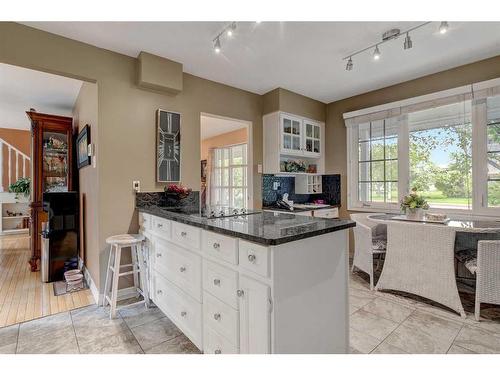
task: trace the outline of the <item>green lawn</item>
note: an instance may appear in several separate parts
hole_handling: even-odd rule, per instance
[[[430,204],[434,203],[439,204],[462,205],[466,205],[471,201],[466,198],[468,197],[447,197],[442,194],[443,193],[438,191],[435,191],[431,192],[422,192],[421,194],[428,202]]]

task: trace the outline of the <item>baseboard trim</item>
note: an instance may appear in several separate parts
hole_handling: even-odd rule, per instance
[[[100,293],[88,270],[84,265],[81,269],[83,270],[85,281],[86,279],[87,285],[88,285],[93,296],[94,300],[96,304],[100,305],[102,301]]]

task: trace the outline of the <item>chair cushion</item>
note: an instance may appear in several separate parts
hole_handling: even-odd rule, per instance
[[[475,274],[477,270],[477,257],[476,259],[475,257],[468,260],[464,263],[464,266],[473,274]]]
[[[379,239],[374,239],[372,242],[372,250],[378,252],[384,252],[386,251],[387,243],[385,240]]]
[[[476,272],[477,268],[477,251],[473,249],[464,249],[466,250],[461,250],[457,252],[456,251],[455,257],[459,262],[463,263],[466,268],[473,274]]]

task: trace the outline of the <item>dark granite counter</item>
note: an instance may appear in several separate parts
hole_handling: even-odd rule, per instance
[[[141,212],[150,214],[197,227],[222,234],[250,241],[269,246],[281,244],[350,228],[355,226],[354,221],[337,219],[326,219],[295,215],[288,213],[260,212],[247,215],[222,218],[207,218],[200,215],[197,209],[186,207],[169,208],[156,205],[138,204],[136,208]]]
[[[274,211],[278,211],[286,213],[297,213],[302,212],[315,211],[325,209],[340,208],[340,205],[331,205],[327,207],[318,207],[304,208],[300,208],[294,207],[294,209],[290,210],[276,206],[266,206],[262,207],[263,210]]]

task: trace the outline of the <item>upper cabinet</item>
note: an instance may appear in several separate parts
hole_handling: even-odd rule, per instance
[[[274,174],[278,173],[299,174],[305,173],[316,174],[320,174],[324,173],[324,123],[316,121],[303,117],[283,112],[275,112],[263,116],[263,123],[264,129],[263,133],[264,157],[264,173]]]

